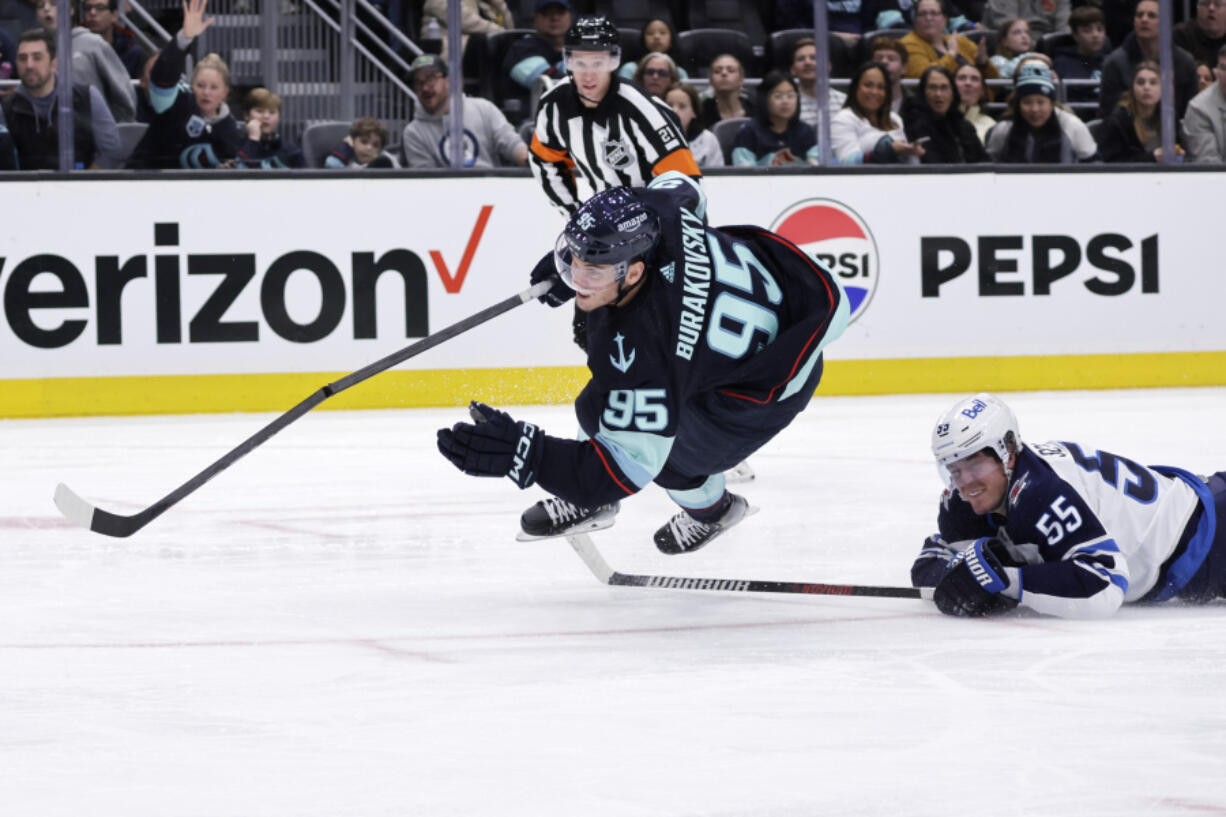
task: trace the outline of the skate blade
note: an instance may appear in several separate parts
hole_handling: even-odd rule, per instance
[[[724,471],[725,483],[738,484],[754,481],[757,476],[747,460],[741,462],[731,469]]]
[[[616,514],[608,518],[589,520],[551,535],[533,535],[520,530],[516,535],[516,540],[522,542],[567,537],[590,533],[611,527],[616,522]]]

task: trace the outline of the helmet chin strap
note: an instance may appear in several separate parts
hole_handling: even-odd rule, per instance
[[[608,305],[612,307],[618,307],[632,294],[642,285],[646,276],[642,275],[635,283],[629,286],[625,286],[625,278],[619,280],[618,297]]]

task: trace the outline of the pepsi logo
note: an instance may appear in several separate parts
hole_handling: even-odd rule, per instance
[[[822,198],[811,198],[793,204],[780,214],[771,225],[770,229],[791,241],[824,266],[839,279],[847,294],[851,311],[850,320],[854,322],[867,308],[877,287],[879,254],[875,240],[867,224],[854,210],[838,201]]]

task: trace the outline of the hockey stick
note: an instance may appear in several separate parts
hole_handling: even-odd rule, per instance
[[[545,293],[552,284],[546,280],[491,306],[370,364],[334,382],[324,386],[283,414],[166,496],[140,512],[127,516],[110,513],[87,502],[62,482],[57,486],[54,501],[61,513],[74,523],[98,533],[115,537],[127,537],[136,532],[248,453],[328,398],[523,304]]]
[[[573,548],[598,580],[606,585],[676,589],[774,593],[932,599],[932,588],[923,588],[821,584],[821,583],[679,577],[619,573],[610,567],[586,533],[566,537]]]

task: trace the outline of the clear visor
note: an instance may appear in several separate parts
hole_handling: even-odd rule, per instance
[[[949,461],[940,461],[937,466],[939,474],[947,486],[954,489],[958,489],[962,486],[978,481],[990,475],[997,470],[1003,468],[1002,463],[994,457],[980,451],[966,457]]]
[[[575,258],[563,234],[559,236],[555,246],[555,262],[558,273],[565,283],[580,294],[589,295],[602,290],[625,277],[629,264],[625,261],[611,265],[593,265]]]
[[[620,49],[611,52],[601,51],[584,51],[567,48],[563,50],[566,70],[571,73],[596,73],[616,71],[620,64]]]

